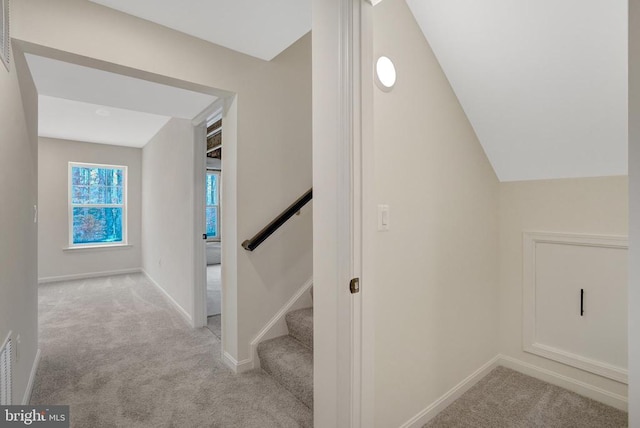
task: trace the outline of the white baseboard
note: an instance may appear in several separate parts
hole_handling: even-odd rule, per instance
[[[76,274],[59,276],[43,277],[38,279],[38,284],[52,283],[66,281],[85,279],[96,278],[118,275],[136,273],[142,272],[142,268],[132,268],[130,269],[115,270],[111,271],[95,272]]]
[[[192,328],[194,324],[191,316],[171,295],[161,286],[143,269],[140,270],[150,282],[155,286],[180,314],[185,320]]]
[[[497,366],[500,356],[498,355],[490,360],[451,389],[419,413],[403,424],[400,428],[420,428],[462,395],[483,378]]]
[[[223,351],[222,358],[223,362],[236,374],[245,372],[249,370],[253,369],[253,363],[252,359],[246,359],[239,362],[228,353]]]
[[[279,323],[283,323],[286,315],[309,289],[313,286],[313,278],[309,278],[289,300],[283,306],[263,328],[251,342],[249,351],[250,359],[252,362],[252,368],[259,368],[260,366],[259,359],[257,355],[257,348],[259,343],[286,333],[277,330],[276,328]]]
[[[36,373],[38,368],[41,356],[41,350],[37,348],[37,350],[32,367],[25,392],[21,403],[23,406],[29,404],[34,384],[35,380]]]
[[[624,411],[628,411],[628,398],[589,384],[534,365],[505,355],[499,355],[499,365],[503,366],[549,383],[566,389],[576,393],[611,406]]]
[[[502,366],[560,387],[624,411],[628,410],[628,398],[595,386],[525,362],[506,355],[498,354],[489,361],[415,416],[403,424],[400,428],[417,428],[421,427],[432,419],[454,401],[478,382],[497,366]]]

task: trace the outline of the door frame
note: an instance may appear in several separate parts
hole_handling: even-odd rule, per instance
[[[629,329],[628,333],[629,355],[629,391],[628,395],[629,427],[635,428],[640,427],[640,340],[639,336],[640,328],[640,312],[636,311],[640,300],[640,133],[640,8],[640,0],[629,0],[629,20],[628,24],[629,36],[629,67],[628,71],[629,87],[628,149],[629,163],[628,177],[629,181],[629,265],[628,292],[628,305]]]
[[[374,388],[373,365],[374,360],[372,246],[374,213],[373,206],[373,144],[372,5],[362,0],[313,0],[313,150],[314,226],[314,425],[322,427],[373,427]],[[352,278],[360,278],[360,294],[350,294],[349,283]]]
[[[194,245],[194,287],[193,298],[194,312],[193,324],[194,328],[207,327],[207,275],[206,248],[207,240],[199,239],[206,231],[206,220],[205,211],[206,203],[204,194],[205,190],[204,186],[207,172],[206,157],[206,131],[208,118],[219,113],[224,118],[224,108],[225,100],[221,98],[213,103],[192,120],[194,132],[194,222],[194,234],[195,238]],[[222,290],[222,300],[224,303],[224,280],[221,278]],[[219,216],[222,216],[223,206],[220,202]]]

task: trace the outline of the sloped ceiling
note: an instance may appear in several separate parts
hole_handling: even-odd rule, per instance
[[[499,179],[505,181],[620,175],[627,174],[627,0],[482,0],[406,0],[439,61],[464,109]]]
[[[305,34],[311,30],[311,0],[181,0],[177,1],[161,0],[91,0],[91,1],[199,38],[264,60],[271,60]]]
[[[39,95],[39,135],[45,137],[133,147],[142,147],[173,117],[191,120],[218,99],[214,96],[186,90],[38,56],[27,54],[26,58]]]

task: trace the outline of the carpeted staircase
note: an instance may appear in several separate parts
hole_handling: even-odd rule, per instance
[[[258,346],[258,351],[261,367],[309,408],[313,410],[313,308],[306,308],[287,313],[285,318],[289,334],[262,342]]]

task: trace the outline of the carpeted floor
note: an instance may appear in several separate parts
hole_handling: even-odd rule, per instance
[[[40,344],[42,358],[37,372],[31,404],[70,404],[72,426],[81,428],[120,427],[132,428],[141,427],[312,427],[312,412],[264,372],[258,370],[239,375],[234,374],[220,361],[220,342],[207,328],[192,329],[144,276],[136,274],[44,285],[39,288]]]
[[[219,339],[221,339],[221,315],[219,314],[220,315],[209,316],[207,319],[207,328]]]
[[[455,427],[478,428],[617,428],[628,426],[626,413],[566,390],[503,367],[498,367],[422,428],[451,428]]]

